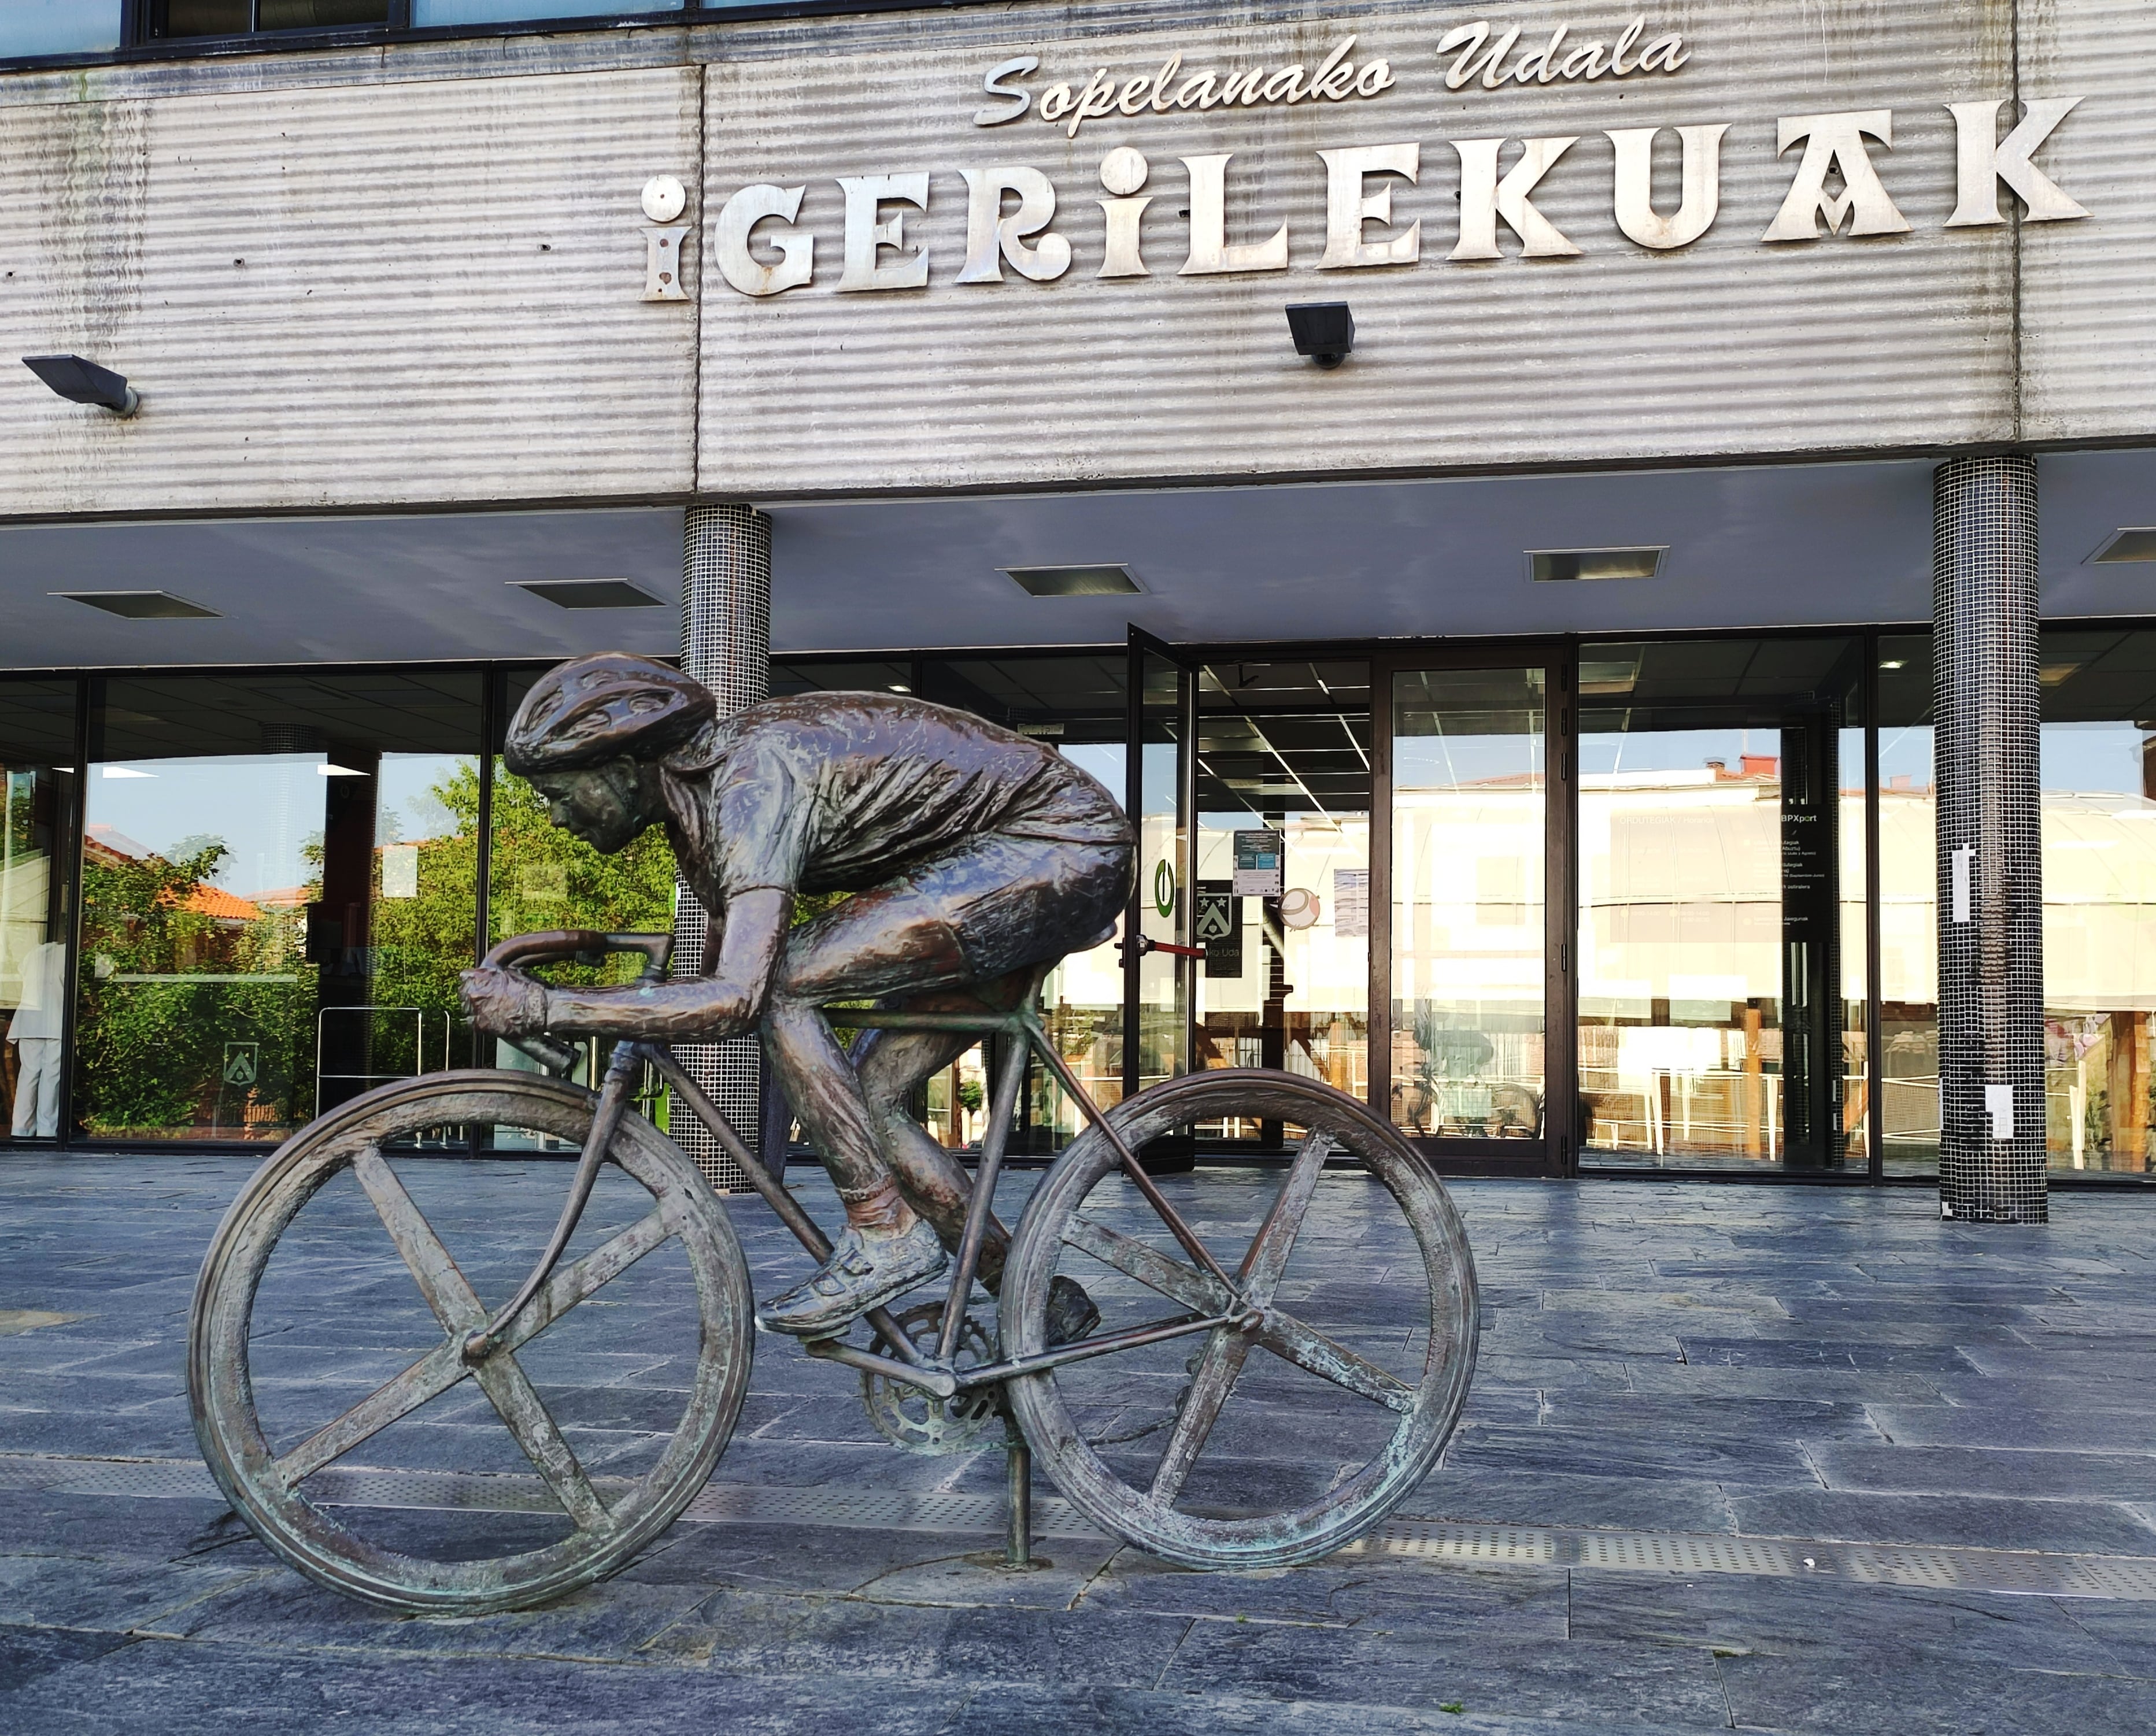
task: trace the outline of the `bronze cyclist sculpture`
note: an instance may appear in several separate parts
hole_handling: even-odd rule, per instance
[[[1130,898],[1133,833],[1106,790],[1047,746],[963,713],[894,694],[829,693],[767,701],[722,718],[710,692],[667,665],[618,653],[572,660],[541,679],[511,722],[504,759],[545,796],[555,821],[607,852],[661,824],[711,927],[700,973],[670,978],[670,936],[551,932],[505,941],[462,984],[475,1025],[556,1061],[568,1035],[614,1040],[602,1088],[495,1069],[435,1074],[381,1086],[304,1127],[265,1163],[227,1215],[198,1284],[189,1388],[207,1461],[235,1507],[284,1559],[333,1587],[398,1609],[475,1613],[536,1603],[617,1570],[676,1518],[711,1475],[747,1390],[754,1320],[860,1372],[870,1420],[890,1441],[918,1452],[974,1451],[998,1417],[1009,1438],[1014,1558],[1024,1556],[1030,1455],[1090,1523],[1188,1567],[1282,1565],[1331,1552],[1376,1525],[1437,1462],[1472,1378],[1476,1328],[1474,1266],[1455,1213],[1426,1159],[1368,1107],[1306,1076],[1232,1069],[1170,1077],[1104,1112],[1046,1033],[1036,1003],[1044,977],[1064,955],[1107,940]],[[284,1425],[266,1415],[255,1364],[288,1326],[263,1298],[280,1242],[342,1193],[393,1244],[438,1325],[441,1341],[334,1419]],[[639,1476],[589,1470],[517,1353],[662,1246],[685,1253],[699,1325],[680,1420]],[[550,1542],[432,1554],[367,1517],[405,1472],[352,1465],[355,1452],[473,1381],[536,1471],[528,1497],[567,1528]],[[519,1287],[490,1308],[411,1189],[454,1129],[521,1129],[581,1153],[555,1232]],[[834,1238],[755,1159],[666,1045],[753,1030],[838,1190],[844,1219]],[[757,1308],[729,1213],[676,1145],[630,1105],[647,1072],[712,1133],[819,1265],[806,1280]],[[988,1035],[1009,1040],[973,1175],[906,1112],[914,1086]],[[1029,1066],[1047,1074],[1088,1123],[1034,1187],[1008,1231],[994,1210],[1006,1143]],[[1270,1169],[1178,1181],[1194,1222],[1137,1160],[1150,1140],[1209,1138],[1270,1124],[1291,1137]],[[603,1171],[649,1197],[647,1214],[576,1260],[567,1253]],[[643,977],[621,988],[551,987],[530,973],[547,958],[641,953]],[[1321,1189],[1338,1197],[1337,1228],[1302,1233]],[[455,1499],[480,1503],[521,1484],[470,1478]],[[797,925],[798,895],[850,895]],[[892,1314],[908,1293],[948,1276],[941,1298]],[[864,1031],[850,1054],[833,1036],[833,1015]],[[993,1328],[973,1311],[976,1280],[993,1300]],[[1412,1261],[1378,1233],[1404,1225]]]

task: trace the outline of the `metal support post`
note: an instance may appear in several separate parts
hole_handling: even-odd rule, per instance
[[[771,522],[748,505],[692,505],[685,513],[683,568],[681,667],[716,694],[722,715],[766,699],[769,690]],[[673,1053],[737,1128],[757,1128],[762,1124],[762,1063],[756,1038],[745,1035],[716,1043],[675,1045]],[[738,1165],[692,1117],[684,1117],[672,1129],[673,1136],[717,1189],[731,1192],[748,1184]],[[708,918],[685,881],[677,885],[673,971],[677,977],[700,974],[703,968]]]
[[[1938,467],[1934,476],[1934,692],[1936,739],[1941,1202],[1945,1216],[1988,1222],[2041,1223],[2047,1217],[2043,1003],[2036,463],[2025,455],[1957,459]]]
[[[1007,1530],[1005,1545],[1005,1565],[1019,1569],[1032,1566],[1031,1543],[1031,1450],[1013,1421],[1007,1417]]]

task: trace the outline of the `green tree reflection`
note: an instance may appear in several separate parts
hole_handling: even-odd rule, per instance
[[[214,885],[228,850],[223,840],[203,837],[141,859],[93,848],[84,860],[82,969],[76,1040],[77,1115],[96,1137],[280,1138],[313,1115],[320,971],[305,960],[305,907],[259,907]],[[429,792],[450,823],[439,835],[399,846],[417,851],[413,894],[382,896],[382,850],[375,851],[367,989],[368,1071],[386,1075],[467,1064],[473,1051],[456,999],[458,973],[473,962],[477,930],[480,789],[479,763],[467,759],[450,768]],[[526,781],[497,767],[491,799],[489,940],[540,928],[661,931],[671,928],[675,866],[664,830],[654,829],[611,857],[551,824],[543,801]],[[596,967],[562,966],[548,972],[556,981],[590,983],[625,980],[639,966],[627,957]],[[308,846],[310,898],[321,895],[320,840]],[[411,1014],[429,1014],[430,1021],[424,1045]]]

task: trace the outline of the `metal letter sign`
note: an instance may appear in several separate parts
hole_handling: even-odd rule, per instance
[[[1273,830],[1238,830],[1234,834],[1235,867],[1232,890],[1236,895],[1279,897],[1284,891],[1284,835]]]

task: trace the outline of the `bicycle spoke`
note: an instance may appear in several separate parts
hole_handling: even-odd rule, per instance
[[[1235,1300],[1226,1287],[1209,1276],[1163,1254],[1147,1244],[1090,1219],[1076,1218],[1062,1230],[1060,1239],[1066,1245],[1090,1255],[1153,1290],[1207,1317],[1223,1313]]]
[[[675,1233],[663,1208],[657,1208],[578,1261],[557,1271],[529,1304],[509,1323],[504,1334],[503,1348],[511,1351],[536,1336],[578,1304],[667,1240]]]
[[[372,1145],[364,1148],[354,1160],[353,1169],[439,1322],[452,1338],[485,1323],[486,1315],[473,1289],[379,1150]]]
[[[490,1357],[475,1371],[475,1376],[519,1446],[548,1483],[575,1524],[586,1530],[605,1527],[611,1518],[565,1438],[516,1359],[505,1350]]]
[[[1250,1341],[1235,1329],[1216,1328],[1209,1336],[1177,1415],[1176,1422],[1151,1485],[1150,1497],[1161,1506],[1171,1506],[1184,1485],[1246,1360]]]
[[[459,1344],[452,1340],[441,1345],[328,1425],[305,1439],[275,1462],[285,1488],[290,1489],[403,1417],[453,1387],[472,1372],[461,1358]]]
[[[1283,1359],[1344,1389],[1405,1415],[1415,1410],[1415,1389],[1378,1365],[1301,1323],[1276,1310],[1268,1310],[1257,1335],[1257,1343]]]
[[[1313,1131],[1306,1137],[1293,1161],[1281,1189],[1245,1255],[1238,1277],[1250,1302],[1259,1307],[1268,1306],[1284,1273],[1297,1235],[1306,1215],[1333,1143],[1323,1133]]]
[[[460,1342],[446,1342],[278,1460],[275,1467],[290,1489],[412,1411],[453,1387],[472,1372],[460,1354]],[[588,1256],[556,1274],[531,1305],[511,1323],[504,1341],[505,1350],[518,1348],[672,1235],[662,1210],[655,1210]]]
[[[368,1146],[355,1158],[354,1169],[452,1343],[488,1317],[477,1296],[377,1148]],[[528,1459],[546,1479],[572,1520],[583,1529],[605,1525],[609,1517],[572,1451],[529,1380],[506,1345],[473,1370],[475,1379]]]

